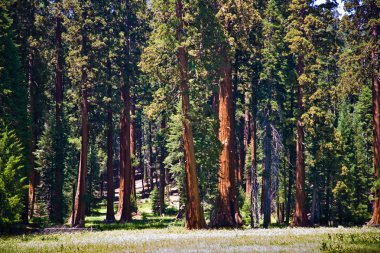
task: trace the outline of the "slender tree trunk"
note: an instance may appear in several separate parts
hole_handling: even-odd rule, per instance
[[[107,120],[107,203],[106,222],[115,222],[114,203],[114,197],[115,193],[114,184],[113,158],[113,113],[112,109],[110,105],[108,105]],[[112,86],[109,84],[107,88],[107,95],[110,99],[112,96]],[[111,69],[110,63],[109,60],[107,63],[108,75],[110,79],[111,73],[110,75]]]
[[[247,105],[250,102],[246,100],[248,99],[246,94],[245,103],[246,103],[245,112],[245,123],[244,136],[244,140],[246,152],[248,152],[248,145],[249,141],[251,141],[251,145],[256,145],[255,140],[256,136],[256,124],[254,112],[253,113],[251,121],[253,121],[250,123],[249,113],[249,109]],[[252,171],[252,166],[251,164],[251,169],[246,171],[245,178],[246,176],[246,198],[249,198],[251,195],[251,186],[252,180],[251,176],[253,169]],[[255,155],[256,157],[256,152],[255,147],[251,147],[251,155]],[[251,157],[251,162],[252,160],[255,164],[256,162],[255,157]],[[251,124],[251,135],[249,139],[249,130]],[[254,171],[256,171],[256,165],[254,165]],[[254,106],[255,100],[254,102],[252,98],[252,103]],[[252,153],[253,149],[254,153]]]
[[[36,145],[37,139],[35,126],[36,122],[35,111],[35,86],[33,78],[33,69],[34,59],[33,48],[29,47],[27,72],[28,78],[28,90],[29,96],[28,107],[28,111],[31,120],[29,130],[30,134],[31,134],[29,146],[29,181],[28,200],[29,218],[32,219],[34,212],[34,205],[36,197],[35,191],[37,183],[37,172],[35,169],[35,158],[34,153],[36,149]]]
[[[372,53],[373,76],[372,89],[373,116],[373,135],[374,157],[374,174],[375,180],[379,180],[380,160],[380,88],[379,65],[379,54],[375,49]],[[380,188],[379,184],[375,190],[374,196],[373,211],[372,217],[369,223],[371,225],[376,225],[380,224]],[[372,34],[374,41],[378,41],[379,26],[375,26],[373,29]]]
[[[249,151],[250,133],[250,124],[249,105],[249,93],[247,92],[245,93],[244,102],[244,135],[243,139],[244,151],[244,156],[242,157],[244,160],[244,164],[242,167],[242,171],[241,169],[240,174],[241,182],[243,179],[243,174],[245,171],[245,163],[246,155]],[[247,192],[246,190],[246,197],[248,198],[250,197],[250,193],[249,191]],[[247,172],[249,171],[248,169]]]
[[[267,229],[271,221],[271,184],[270,186],[272,160],[271,139],[272,139],[271,132],[271,128],[269,118],[270,113],[271,109],[270,110],[270,105],[268,102],[267,109],[267,116],[265,124],[265,139],[264,143],[265,147],[264,148],[265,158],[264,162],[265,166],[264,165],[263,182],[263,210],[264,220],[263,227]]]
[[[250,176],[251,174],[249,185],[251,185],[250,190],[250,209],[251,227],[253,228],[257,228],[260,226],[259,207],[259,187],[257,179],[256,155],[256,150],[257,146],[256,141],[256,108],[254,98],[252,102],[253,106],[251,122],[251,163]]]
[[[166,156],[165,143],[161,143],[160,147],[159,162],[158,167],[159,165],[159,205],[160,203],[159,214],[163,215],[165,211],[165,189],[166,185],[165,178],[165,167],[164,160]],[[163,131],[166,127],[166,122],[165,115],[161,116],[163,117],[161,121],[161,131]],[[164,141],[164,138],[162,138],[162,141]]]
[[[62,75],[63,67],[63,58],[62,35],[62,19],[60,16],[56,16],[55,37],[56,54],[55,77],[55,125],[56,129],[55,134],[55,146],[54,148],[56,159],[54,171],[54,182],[52,192],[52,203],[51,212],[50,216],[52,221],[56,223],[63,223],[63,190],[64,168],[64,140],[63,117],[63,73]]]
[[[135,149],[136,143],[136,130],[135,111],[135,105],[133,101],[131,103],[131,108],[130,112],[131,116],[130,139],[130,145],[131,159],[132,163],[137,161],[136,152],[136,147]],[[136,200],[136,189],[135,176],[136,167],[134,166],[132,166],[131,177],[131,194]]]
[[[303,101],[303,87],[298,83],[298,109],[299,111],[297,119],[296,127],[297,131],[296,136],[296,200],[295,211],[293,217],[292,226],[307,226],[308,222],[306,213],[305,208],[305,194],[304,190],[305,180],[305,170],[304,137],[304,130],[301,118],[304,110]],[[303,58],[301,55],[298,60],[297,69],[298,78],[303,74],[304,70],[303,62]]]
[[[219,179],[218,188],[219,194],[217,200],[216,209],[212,215],[211,226],[214,227],[229,227],[242,225],[242,220],[238,209],[238,205],[236,195],[234,161],[234,137],[233,114],[232,107],[233,103],[232,84],[232,73],[231,62],[227,54],[226,49],[222,49],[221,54],[223,58],[223,62],[221,68],[221,80],[219,84],[219,120],[220,124],[219,133],[219,139],[222,145],[222,151],[220,157]]]
[[[180,86],[182,102],[182,126],[183,132],[182,136],[184,145],[185,161],[185,176],[187,200],[186,203],[186,219],[185,227],[188,229],[201,229],[206,228],[206,225],[200,199],[199,190],[196,167],[194,143],[190,114],[190,104],[188,78],[187,74],[188,72],[188,64],[186,48],[180,44],[177,52],[177,57],[179,66],[180,78]],[[176,0],[176,16],[179,21],[176,34],[177,40],[180,43],[182,42],[183,22],[183,7],[182,0]]]
[[[296,156],[295,148],[293,143],[292,142],[289,146],[289,160],[290,162],[288,166],[288,186],[287,197],[286,216],[286,224],[289,224],[290,220],[291,211],[292,201],[292,190],[294,179],[293,175],[294,173],[294,166],[296,162],[295,160]]]

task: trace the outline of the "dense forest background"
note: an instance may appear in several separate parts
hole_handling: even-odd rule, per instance
[[[379,177],[380,155],[380,93],[379,62],[380,2],[376,0],[344,1],[344,13],[337,13],[337,1],[316,2],[309,0],[107,0],[0,0],[0,230],[5,231],[19,224],[36,223],[45,218],[51,224],[67,223],[80,227],[85,225],[85,217],[102,197],[107,199],[106,222],[129,222],[136,211],[138,199],[152,195],[156,214],[165,214],[165,205],[170,189],[178,189],[180,206],[185,208],[185,225],[188,229],[211,227],[233,227],[248,223],[253,227],[268,227],[271,223],[290,224],[294,226],[380,224]],[[136,191],[136,181],[142,182],[143,193]]]

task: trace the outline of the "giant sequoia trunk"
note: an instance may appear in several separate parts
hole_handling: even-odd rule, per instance
[[[57,18],[56,16],[55,37],[56,56],[55,75],[55,125],[56,129],[55,134],[55,145],[54,149],[55,155],[54,182],[52,186],[52,203],[50,216],[52,221],[56,223],[63,223],[63,190],[64,168],[64,145],[63,112],[63,76],[62,72],[63,68],[63,58],[62,35],[62,19],[59,15]]]
[[[119,201],[117,217],[119,217],[121,222],[132,221],[131,212],[131,203],[130,199],[131,193],[131,168],[130,145],[130,102],[129,85],[124,84],[121,89],[121,94],[123,103],[123,107],[121,112],[120,121],[120,169],[119,192]]]
[[[130,135],[130,109],[131,105],[130,88],[130,76],[126,76],[130,74],[130,26],[129,17],[130,5],[128,0],[124,0],[123,3],[125,10],[123,24],[124,30],[123,55],[124,59],[122,70],[121,100],[123,104],[120,116],[120,169],[119,192],[119,202],[117,216],[122,222],[132,221],[131,212],[131,176],[132,168],[131,164]]]
[[[221,80],[219,84],[219,121],[220,125],[219,130],[219,139],[222,145],[222,149],[220,157],[220,166],[218,176],[219,180],[218,185],[219,194],[217,199],[216,208],[212,216],[211,223],[211,227],[230,227],[242,225],[242,220],[238,209],[238,205],[236,195],[235,180],[234,157],[234,132],[232,106],[233,102],[232,91],[232,75],[231,62],[224,48],[221,53],[223,60],[221,68]]]
[[[305,208],[305,194],[304,190],[305,178],[305,168],[304,145],[304,130],[301,118],[304,110],[303,101],[303,87],[298,83],[298,108],[299,112],[296,124],[296,179],[296,201],[295,209],[293,217],[292,226],[307,226],[308,222],[306,213]],[[297,69],[298,78],[303,74],[304,70],[303,62],[303,58],[301,55],[298,60]]]
[[[84,227],[85,219],[86,185],[87,167],[88,142],[89,138],[89,127],[88,118],[89,110],[88,106],[87,89],[82,86],[81,95],[81,142],[80,159],[78,171],[77,189],[76,191],[74,208],[72,216],[72,225],[78,227]],[[83,71],[82,76],[82,82],[86,84],[87,75],[84,69]]]
[[[380,160],[380,88],[379,65],[379,54],[375,49],[372,53],[372,63],[374,71],[373,72],[372,92],[373,110],[373,135],[374,157],[374,174],[375,180],[379,180]],[[380,224],[380,187],[378,184],[375,190],[374,197],[373,212],[372,217],[369,223],[371,225],[376,225]],[[375,26],[372,32],[372,36],[374,41],[378,41],[379,26]]]
[[[184,145],[185,161],[185,175],[187,199],[186,206],[186,221],[185,225],[187,229],[201,229],[206,227],[203,211],[201,205],[196,168],[195,153],[190,115],[190,107],[189,88],[187,74],[188,70],[187,54],[185,46],[179,46],[177,53],[177,57],[179,65],[180,79],[180,87],[182,99],[182,126],[183,132],[182,136]],[[183,25],[183,5],[181,0],[177,0],[176,5],[176,16],[179,21],[176,37],[178,42],[181,43],[182,39]]]

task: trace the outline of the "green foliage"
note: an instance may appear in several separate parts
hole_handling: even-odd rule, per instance
[[[25,192],[25,177],[23,177],[24,161],[22,144],[17,137],[14,130],[10,130],[2,121],[0,124],[0,230],[4,230],[9,229],[11,225],[20,221],[20,216],[22,209],[22,199]]]
[[[154,214],[158,215],[160,212],[160,204],[159,195],[159,191],[157,187],[154,187],[152,192],[150,194],[151,209]]]

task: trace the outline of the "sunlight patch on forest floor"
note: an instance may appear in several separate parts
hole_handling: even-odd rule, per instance
[[[87,232],[68,234],[15,236],[0,239],[0,252],[119,252],[245,252],[319,252],[323,251],[350,252],[364,251],[369,252],[380,252],[380,230],[375,228],[287,228],[283,229],[277,228],[272,229],[242,230],[211,230],[189,231],[179,227],[170,227],[162,229],[128,230],[122,230],[91,232]]]

